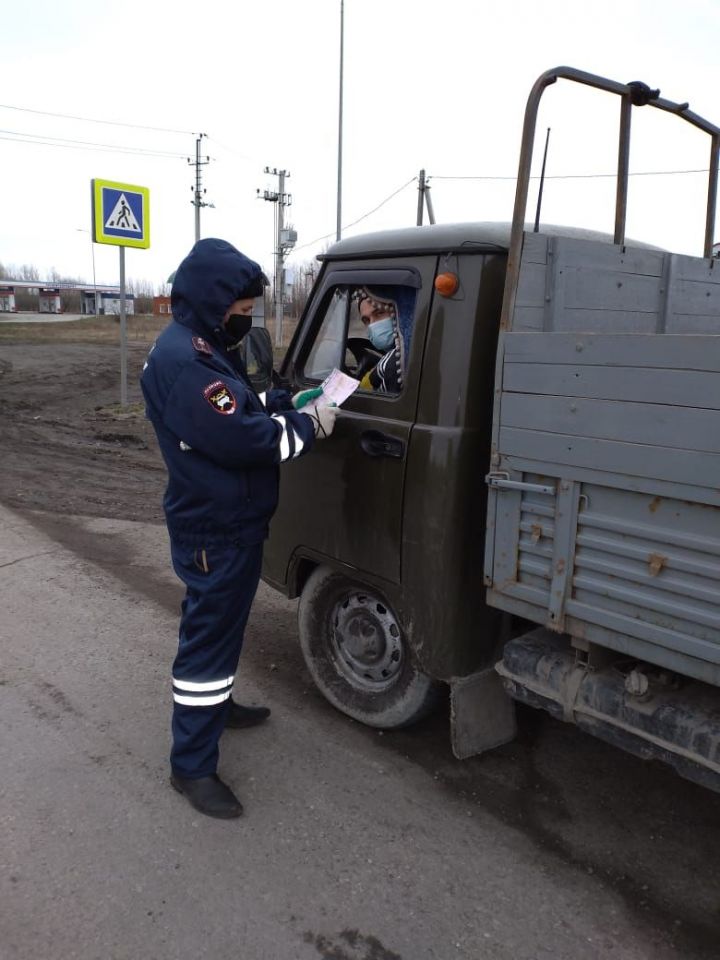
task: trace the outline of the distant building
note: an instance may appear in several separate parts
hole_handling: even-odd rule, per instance
[[[60,294],[60,289],[55,287],[40,287],[38,294],[38,312],[43,313],[58,314],[62,312],[62,306]]]
[[[99,291],[100,301],[100,313],[107,315],[120,315],[120,300],[119,291],[115,292]],[[131,294],[125,293],[125,311],[127,315],[135,314],[134,296]]]
[[[104,287],[96,289],[81,289],[81,311],[83,315],[119,315],[120,309],[119,288]],[[134,294],[125,293],[126,315],[135,314]],[[96,312],[96,294],[98,302],[98,308]]]
[[[119,315],[120,311],[119,286],[99,286],[90,288],[83,284],[65,281],[56,282],[51,285],[45,285],[40,281],[22,281],[12,280],[0,288],[0,312],[18,312],[17,297],[21,296],[19,310],[32,312],[35,307],[34,297],[37,297],[37,312],[55,314],[64,313],[68,308],[69,294],[80,294],[79,311],[84,315],[96,315],[95,299],[97,295],[98,305],[97,314]],[[135,313],[135,302],[133,293],[125,293],[126,311],[128,315]],[[73,306],[72,310],[76,311],[79,307]]]
[[[84,315],[94,315],[100,311],[96,310],[96,293],[94,289],[90,290],[84,289],[81,292],[81,313]]]
[[[171,315],[171,300],[170,296],[155,296],[153,299],[153,317],[161,317]]]
[[[0,286],[0,313],[11,313],[16,312],[15,294],[15,290],[13,286]]]

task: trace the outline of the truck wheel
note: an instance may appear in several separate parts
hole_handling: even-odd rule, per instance
[[[319,690],[333,706],[353,718],[369,726],[387,729],[398,728],[411,724],[430,712],[438,700],[439,686],[415,666],[408,644],[394,614],[377,590],[349,579],[327,566],[320,566],[308,579],[302,592],[299,605],[299,635],[305,662]]]

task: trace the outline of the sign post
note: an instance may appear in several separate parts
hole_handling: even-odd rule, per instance
[[[127,330],[126,319],[125,280],[125,247],[120,245],[119,250],[120,303],[120,360],[121,406],[125,407],[127,404]]]
[[[121,406],[127,406],[127,333],[126,310],[125,247],[150,248],[149,188],[106,180],[93,179],[91,183],[92,199],[92,236],[94,242],[119,246],[120,300],[120,381]]]

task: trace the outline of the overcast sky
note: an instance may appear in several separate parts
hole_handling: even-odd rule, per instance
[[[127,251],[127,275],[161,284],[194,242],[193,171],[185,159],[194,154],[196,132],[209,134],[202,151],[213,159],[203,171],[208,200],[216,206],[202,210],[202,235],[224,237],[272,270],[273,205],[256,198],[256,190],[277,186],[263,166],[289,169],[293,205],[286,214],[298,232],[298,247],[290,262],[310,260],[335,234],[340,0],[282,0],[255,2],[127,0],[119,5],[87,0],[30,0],[5,5],[0,24],[0,148],[3,185],[0,213],[0,261],[90,278],[90,180],[95,177],[148,186],[151,198],[151,249]],[[447,177],[514,177],[525,101],[536,77],[562,63],[621,81],[642,80],[718,124],[719,0],[605,0],[601,3],[523,0],[345,0],[345,108],[343,225],[360,219],[406,183],[393,198],[346,234],[410,225],[416,220],[416,175],[422,166],[430,176],[436,220],[509,220],[515,187],[511,179],[441,179]],[[547,90],[538,127],[541,142],[550,125],[549,177],[612,173],[616,162],[617,99],[563,82]],[[702,253],[705,178],[696,172],[636,177],[631,180],[628,235],[683,252]],[[631,171],[692,171],[708,167],[709,140],[674,118],[651,110],[635,112]],[[612,179],[548,179],[543,208],[545,221],[612,230],[614,186]],[[95,246],[98,282],[118,282],[118,248]],[[135,124],[128,127],[66,119],[32,111]],[[68,140],[108,146],[82,149]],[[64,146],[41,143],[63,137]]]

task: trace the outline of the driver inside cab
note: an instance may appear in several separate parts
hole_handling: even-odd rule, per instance
[[[360,318],[365,327],[366,335],[372,346],[381,356],[377,363],[361,379],[361,388],[375,391],[398,394],[401,390],[403,381],[404,357],[404,343],[399,331],[397,302],[383,291],[379,291],[374,288],[363,287],[357,293],[358,307]]]

